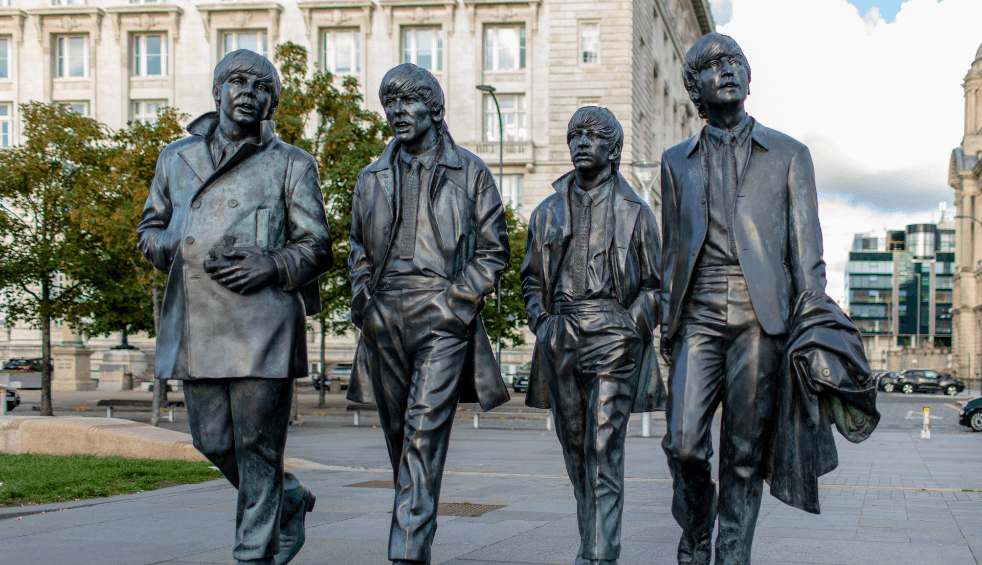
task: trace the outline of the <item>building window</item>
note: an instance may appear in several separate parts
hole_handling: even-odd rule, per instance
[[[10,43],[8,38],[0,38],[0,79],[6,79],[10,77],[9,66],[10,56],[9,47]]]
[[[411,63],[430,71],[441,71],[443,66],[443,42],[441,29],[435,28],[404,28],[403,39],[404,63]]]
[[[526,121],[526,96],[522,94],[505,94],[498,97],[504,129],[504,142],[521,142],[528,140]],[[485,95],[484,136],[485,141],[492,142],[499,141],[499,121],[493,98],[489,95]]]
[[[147,123],[151,124],[156,122],[157,118],[157,113],[159,109],[167,105],[166,100],[134,100],[132,103],[132,120],[138,122]]]
[[[8,103],[0,104],[0,148],[10,147],[12,142],[11,131],[12,133],[12,104]]]
[[[502,175],[500,191],[501,197],[503,204],[512,206],[515,211],[522,212],[523,194],[523,187],[524,175]]]
[[[167,46],[166,35],[162,34],[138,34],[133,36],[132,53],[132,73],[136,76],[158,76],[168,74]]]
[[[584,107],[595,106],[599,106],[601,101],[597,98],[580,98],[578,101],[578,105],[580,108]]]
[[[164,1],[165,0],[130,0],[130,3],[133,4],[156,3],[160,3]]]
[[[83,5],[88,2],[85,0],[52,0],[52,5],[58,6],[73,5]],[[9,5],[9,3],[8,3],[4,5]]]
[[[59,103],[66,107],[73,112],[85,116],[89,115],[89,101],[65,101]]]
[[[220,53],[220,58],[233,51],[240,49],[247,49],[262,55],[268,58],[268,32],[257,30],[243,31],[224,32],[221,34]]]
[[[485,58],[484,69],[495,71],[509,71],[522,69],[526,68],[526,28],[522,26],[487,26],[485,30]]]
[[[580,22],[580,61],[584,64],[594,64],[599,63],[600,41],[599,26],[599,22]]]
[[[84,77],[88,76],[88,44],[86,35],[78,35],[74,36],[60,36],[56,37],[57,49],[57,77],[61,78]]]
[[[360,35],[358,31],[353,29],[340,29],[338,30],[324,30],[322,37],[322,61],[323,69],[332,73],[348,73],[360,71]]]

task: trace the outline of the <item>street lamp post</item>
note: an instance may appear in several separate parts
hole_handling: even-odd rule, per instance
[[[653,205],[651,196],[654,183],[656,179],[656,171],[660,166],[660,161],[636,161],[632,163],[632,176],[641,184],[642,196],[649,205]]]
[[[476,85],[476,88],[480,91],[485,92],[491,95],[495,105],[498,117],[499,125],[499,164],[498,183],[499,197],[503,182],[503,156],[504,140],[503,121],[500,107],[495,94],[496,90],[492,85]],[[501,368],[501,330],[499,327],[496,340],[496,355],[499,365],[499,371]],[[497,311],[500,316],[501,310],[501,282],[499,277],[497,285],[496,296],[497,294],[496,305]]]

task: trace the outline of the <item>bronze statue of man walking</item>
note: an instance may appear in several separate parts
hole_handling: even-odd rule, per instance
[[[715,32],[699,38],[686,55],[683,82],[706,125],[698,135],[666,151],[661,159],[664,239],[661,297],[661,350],[670,363],[666,433],[662,443],[673,479],[672,514],[684,530],[678,548],[679,564],[708,565],[712,557],[711,536],[718,516],[715,564],[748,565],[765,477],[771,482],[771,494],[790,504],[817,513],[817,476],[835,467],[835,447],[828,427],[835,411],[825,412],[823,395],[859,409],[855,433],[843,432],[850,441],[860,441],[875,428],[875,389],[868,386],[869,368],[857,329],[825,294],[826,276],[814,173],[809,151],[803,144],[754,120],[744,109],[751,76],[750,65],[735,40]],[[719,404],[723,403],[719,461],[719,494],[711,477],[712,423]],[[835,419],[841,432],[849,426]]]
[[[630,413],[664,408],[664,389],[654,363],[652,332],[656,325],[660,259],[659,231],[653,211],[618,172],[624,136],[621,125],[611,111],[600,107],[584,107],[575,112],[568,125],[567,140],[574,169],[553,183],[554,192],[532,214],[521,279],[530,329],[537,335],[526,403],[538,408],[551,408],[577,505],[577,522],[581,541],[576,560],[576,565],[615,565],[620,554],[620,536],[624,499],[624,449]]]
[[[284,473],[284,453],[295,379],[307,376],[306,315],[320,311],[317,278],[333,265],[331,243],[316,164],[309,154],[277,138],[272,120],[279,102],[280,82],[276,69],[265,57],[244,49],[227,54],[215,68],[213,90],[217,112],[206,113],[187,126],[191,136],[168,145],[161,154],[138,231],[140,251],[158,269],[169,272],[157,337],[155,378],[182,380],[194,446],[213,462],[238,491],[234,556],[240,565],[286,565],[304,544],[304,517],[314,506],[314,496],[292,474]]]
[[[411,64],[402,64],[385,73],[378,93],[394,137],[380,158],[360,173],[353,197],[349,265],[353,297],[350,318],[361,330],[348,393],[349,400],[376,403],[394,474],[395,492],[388,551],[389,559],[398,564],[429,564],[442,476],[457,402],[479,402],[486,411],[506,401],[509,397],[479,314],[508,262],[510,254],[504,209],[491,172],[480,159],[454,143],[444,120],[445,108],[442,87],[430,72]]]

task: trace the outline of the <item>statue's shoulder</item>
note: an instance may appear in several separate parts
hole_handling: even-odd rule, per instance
[[[775,151],[781,153],[795,154],[799,152],[807,149],[806,145],[794,138],[780,131],[765,126],[758,121],[754,125],[754,130],[753,135],[755,140],[765,146],[768,151]]]
[[[165,146],[161,153],[161,159],[171,158],[181,151],[198,144],[204,143],[205,142],[204,138],[199,135],[190,134],[185,137],[172,142]]]

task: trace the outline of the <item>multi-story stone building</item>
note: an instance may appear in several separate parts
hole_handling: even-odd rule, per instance
[[[187,0],[0,0],[7,7],[0,8],[0,147],[19,143],[22,126],[16,105],[29,100],[60,101],[116,129],[130,120],[150,120],[159,106],[170,105],[194,116],[215,108],[210,94],[214,64],[228,51],[243,47],[273,57],[275,46],[288,40],[307,47],[312,67],[359,78],[368,108],[382,111],[375,92],[384,73],[395,64],[411,62],[429,69],[440,79],[447,97],[447,121],[456,142],[481,156],[497,173],[500,158],[498,116],[492,95],[475,87],[482,84],[494,87],[504,126],[502,195],[526,216],[552,191],[551,182],[571,168],[565,136],[568,119],[578,107],[592,103],[608,107],[618,116],[626,132],[621,171],[658,205],[657,162],[662,151],[694,134],[702,126],[682,84],[681,72],[686,51],[698,37],[715,29],[707,0],[311,0],[194,2]],[[0,333],[0,358],[13,356],[15,342],[22,342],[16,356],[37,345],[36,333],[16,330]],[[330,339],[331,361],[351,358],[351,339]],[[522,349],[505,358],[506,363],[518,363],[528,352]],[[153,345],[137,337],[130,340],[145,349]],[[111,344],[112,340],[92,340],[93,345]]]
[[[982,46],[980,46],[962,84],[965,94],[964,136],[961,144],[953,150],[950,161],[948,182],[955,192],[954,200],[958,211],[956,228],[957,268],[953,277],[954,293],[952,314],[953,318],[953,349],[956,360],[956,371],[960,376],[978,381],[982,365],[982,268],[982,181],[982,90]]]
[[[898,370],[915,365],[940,370],[950,370],[951,336],[952,278],[955,268],[955,233],[952,221],[939,224],[912,224],[901,230],[856,234],[849,256],[845,282],[847,310],[862,333],[868,357],[875,369]]]

